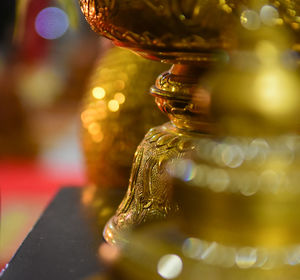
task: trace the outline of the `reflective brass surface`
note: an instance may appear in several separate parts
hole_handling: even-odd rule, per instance
[[[201,139],[198,143],[199,147],[194,155],[193,161],[181,162],[180,173],[175,170],[174,174],[180,180],[175,188],[183,216],[182,223],[184,230],[191,236],[198,236],[206,240],[214,241],[224,244],[238,246],[263,247],[273,249],[284,246],[294,246],[299,243],[298,233],[300,228],[298,204],[300,199],[299,192],[299,135],[286,135],[261,138],[245,137],[210,139]]]
[[[169,215],[174,214],[179,208],[172,198],[172,192],[170,177],[167,171],[167,164],[177,159],[184,158],[193,153],[195,148],[193,142],[197,140],[201,135],[210,134],[213,130],[213,125],[210,116],[210,98],[209,93],[205,88],[198,84],[199,76],[203,75],[207,70],[194,66],[175,65],[169,71],[164,73],[158,78],[156,83],[151,89],[151,93],[155,98],[156,102],[161,110],[169,116],[171,122],[152,129],[148,132],[137,149],[131,172],[131,176],[127,193],[119,208],[107,225],[104,231],[104,236],[107,241],[113,244],[119,243],[123,243],[124,239],[122,235],[139,225],[155,220],[164,219]]]
[[[235,246],[213,241],[202,239],[196,236],[183,235],[178,228],[179,220],[175,220],[168,223],[163,223],[155,225],[147,226],[133,233],[131,237],[130,243],[125,244],[123,251],[123,257],[119,259],[115,269],[119,272],[117,279],[152,279],[178,279],[183,280],[188,279],[195,280],[199,279],[210,280],[239,280],[243,279],[250,280],[279,280],[284,279],[295,280],[299,279],[299,245],[293,246],[282,246],[275,248],[254,247],[248,246]],[[148,246],[144,244],[152,244]]]
[[[110,244],[122,244],[125,261],[119,263],[125,279],[215,279],[219,280],[262,279],[299,279],[300,252],[299,247],[299,169],[299,128],[298,113],[300,109],[298,55],[299,29],[300,2],[296,1],[260,1],[150,0],[112,1],[81,0],[81,8],[92,28],[121,46],[126,47],[148,58],[174,63],[170,70],[160,75],[150,91],[159,107],[169,118],[171,122],[149,131],[136,152],[128,192],[116,213],[107,224],[103,235]],[[153,221],[175,213],[176,218],[168,223],[154,225]],[[171,176],[176,178],[172,185]],[[129,235],[122,235],[134,229]]]
[[[174,191],[181,212],[174,221],[148,225],[134,232],[130,243],[123,250],[124,257],[118,262],[119,269],[127,276],[123,279],[143,279],[142,275],[147,275],[146,279],[206,279],[229,280],[254,279],[263,280],[298,279],[300,274],[299,217],[299,135],[281,135],[262,138],[248,137],[204,138],[195,143],[195,152],[191,158],[177,161],[172,167],[172,175],[176,177]],[[151,246],[145,246],[147,241]],[[147,256],[143,260],[140,256]]]
[[[159,76],[155,84],[151,89],[151,93],[155,98],[156,103],[162,112],[166,113],[173,124],[180,129],[190,131],[198,131],[202,133],[211,133],[213,130],[213,125],[210,112],[210,101],[211,99],[209,90],[203,86],[198,82],[199,78],[206,73],[206,69],[195,66],[178,65],[174,65],[169,71],[164,73]]]
[[[172,200],[172,190],[170,182],[170,177],[166,169],[169,162],[179,158],[183,158],[194,150],[193,140],[195,142],[195,136],[191,135],[182,135],[169,123],[152,129],[146,134],[144,139],[138,147],[136,151],[131,173],[128,190],[116,213],[109,222],[104,231],[104,236],[107,241],[114,244],[122,242],[122,237],[120,233],[129,231],[136,226],[148,222],[165,218],[178,210],[178,205]]]
[[[103,58],[98,61],[89,83],[83,102],[83,106],[81,114],[82,132],[82,141],[89,184],[95,185],[97,188],[114,187],[120,187],[125,188],[128,184],[133,157],[136,148],[146,132],[152,127],[164,122],[168,119],[157,110],[152,98],[146,94],[158,74],[168,68],[167,66],[159,63],[146,60],[139,57],[126,50],[118,48],[113,48],[108,51]],[[136,121],[136,115],[139,115],[139,122]]]
[[[293,44],[297,49],[297,36],[299,36],[299,20],[300,6],[298,1],[280,0],[270,0],[266,1],[254,0],[226,0],[222,1],[214,0],[210,1],[204,0],[133,0],[129,1],[119,0],[80,0],[81,8],[87,20],[95,31],[114,41],[118,45],[129,48],[149,58],[174,62],[188,62],[210,61],[215,59],[214,53],[222,49],[232,50],[248,47],[246,42],[255,30],[270,26],[274,28],[284,29],[291,33]]]

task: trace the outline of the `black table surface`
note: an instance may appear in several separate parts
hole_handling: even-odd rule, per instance
[[[87,211],[81,202],[82,199],[81,188],[62,188],[47,208],[20,247],[14,256],[0,276],[0,280],[81,280],[92,279],[94,275],[106,274],[106,266],[98,259],[98,248],[103,241],[102,236],[103,227],[105,223],[122,197],[121,191],[113,191],[105,195],[105,203],[98,203],[102,208],[104,204],[109,205],[111,212],[105,211],[106,215],[99,218],[93,215],[91,211]]]

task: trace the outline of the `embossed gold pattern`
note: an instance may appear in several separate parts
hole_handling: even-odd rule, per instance
[[[187,236],[192,233],[201,240],[207,240],[211,245],[206,253],[206,258],[219,243],[229,248],[238,248],[241,254],[235,254],[235,263],[239,269],[246,269],[243,257],[254,266],[252,247],[266,245],[272,248],[296,246],[298,225],[296,206],[299,200],[298,194],[293,197],[293,193],[298,187],[298,177],[295,172],[300,164],[290,159],[292,163],[284,162],[285,156],[289,156],[290,147],[284,149],[278,138],[281,133],[297,133],[298,128],[297,113],[300,109],[298,96],[299,86],[297,71],[299,57],[292,49],[299,51],[300,1],[280,0],[146,0],[80,0],[82,11],[95,31],[113,40],[116,45],[126,47],[147,58],[173,63],[173,67],[158,78],[151,91],[159,107],[172,121],[149,132],[138,148],[135,158],[128,191],[117,212],[108,223],[103,235],[110,244],[120,243],[125,244],[124,233],[141,224],[165,217],[179,208],[183,214],[178,224]],[[245,146],[252,146],[242,137],[248,137],[257,147],[258,155],[266,160],[260,167],[246,159]],[[183,180],[173,190],[170,180],[171,175]],[[215,279],[213,269],[205,266],[209,279]],[[283,224],[296,225],[292,231],[284,230]],[[227,145],[224,136],[231,136],[233,145]],[[245,279],[236,277],[228,271],[227,279]],[[281,215],[276,222],[272,207]],[[191,154],[199,156],[195,164],[191,159]],[[177,205],[172,198],[174,192],[179,201]],[[288,208],[289,200],[284,200],[287,196],[293,200]],[[180,158],[179,168],[174,167]],[[219,275],[219,279],[223,279],[221,269]],[[277,193],[285,193],[281,198]],[[220,268],[218,261],[214,267]],[[195,280],[200,275],[193,275]],[[210,206],[209,201],[215,202]],[[206,193],[203,197],[199,193]],[[147,249],[152,246],[143,246]]]
[[[172,125],[168,123],[155,128],[150,129],[136,151],[127,193],[124,199],[120,205],[115,215],[110,221],[107,226],[110,232],[124,232],[131,229],[133,225],[138,225],[147,222],[164,218],[178,210],[177,205],[172,198],[172,190],[170,182],[170,176],[166,170],[167,164],[179,158],[183,158],[193,151],[195,138],[191,135],[180,135]],[[109,241],[113,240],[105,230],[104,237]]]
[[[88,21],[94,30],[112,40],[118,45],[127,47],[149,58],[173,61],[199,61],[211,56],[211,53],[222,49],[231,50],[246,46],[242,41],[246,38],[252,36],[252,31],[265,26],[277,27],[289,30],[295,34],[294,38],[299,37],[299,26],[300,6],[297,1],[277,0],[260,1],[256,0],[230,0],[222,1],[214,0],[210,1],[204,0],[136,0],[127,1],[119,0],[80,0],[82,10]],[[273,12],[261,10],[268,5],[275,8],[278,14]],[[249,33],[241,36],[241,33],[245,33],[245,28]],[[297,49],[297,39],[294,45]]]
[[[207,69],[195,66],[175,65],[168,71],[159,76],[155,84],[150,91],[155,98],[156,103],[162,112],[166,113],[173,124],[180,129],[185,129],[191,131],[198,131],[202,133],[211,133],[213,130],[213,123],[210,115],[210,93],[208,89],[198,83],[199,78],[206,73]]]

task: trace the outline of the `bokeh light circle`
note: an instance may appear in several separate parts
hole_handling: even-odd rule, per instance
[[[183,263],[180,257],[174,254],[167,254],[169,255],[165,255],[162,257],[160,259],[157,266],[157,271],[159,275],[165,279],[173,279],[177,277],[181,274],[183,266]]]
[[[62,36],[67,30],[69,26],[69,20],[67,14],[62,10],[56,7],[47,7],[39,12],[36,18],[35,23],[35,29],[38,34],[45,39],[51,40],[56,39]]]

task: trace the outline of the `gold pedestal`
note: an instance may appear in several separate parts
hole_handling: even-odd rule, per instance
[[[167,171],[168,165],[173,160],[183,158],[194,149],[193,142],[194,137],[180,133],[170,122],[163,125],[152,129],[148,132],[136,151],[131,173],[129,185],[126,195],[118,209],[115,215],[108,223],[104,231],[104,238],[110,243],[114,244],[122,240],[122,235],[132,228],[144,223],[161,219],[165,219],[168,215],[175,213],[178,209],[177,203],[173,200],[170,176]]]
[[[209,92],[198,84],[199,76],[206,72],[205,62],[203,67],[199,67],[190,65],[174,65],[169,71],[164,73],[158,78],[156,83],[151,89],[151,93],[154,97],[159,108],[170,118],[171,122],[152,129],[148,132],[136,151],[131,173],[128,190],[126,195],[115,215],[109,222],[104,231],[104,238],[110,243],[115,244],[122,240],[125,233],[142,224],[152,221],[166,218],[177,211],[178,207],[172,196],[173,192],[171,185],[171,177],[167,170],[172,163],[177,160],[190,157],[195,148],[194,142],[208,134],[212,131],[213,127],[209,112],[210,101]]]
[[[159,108],[168,116],[171,122],[149,131],[136,152],[128,191],[117,212],[105,227],[104,236],[110,244],[126,243],[126,233],[141,224],[166,217],[181,208],[188,213],[184,230],[188,234],[197,223],[193,208],[185,208],[184,203],[197,188],[211,188],[207,201],[216,199],[215,209],[207,206],[208,216],[220,221],[222,217],[221,213],[228,211],[229,217],[233,217],[234,211],[230,208],[245,201],[239,196],[231,200],[233,205],[224,206],[227,200],[227,186],[231,186],[232,179],[228,170],[238,168],[237,161],[248,137],[264,144],[269,136],[276,140],[279,136],[298,132],[299,124],[297,117],[300,108],[298,94],[300,88],[297,73],[297,58],[292,51],[299,49],[299,4],[295,1],[255,1],[153,0],[80,0],[81,8],[93,29],[112,40],[117,45],[128,48],[146,58],[174,64],[170,70],[159,77],[151,91]],[[174,201],[171,176],[183,173],[175,166],[177,160],[184,159],[183,163],[189,163],[193,158],[197,163],[197,155],[203,153],[203,171],[193,171],[190,177],[197,176],[198,180],[191,188],[186,188]],[[266,172],[260,179],[272,189],[272,183],[276,184],[277,172],[280,165],[275,155],[282,150],[280,145],[271,151],[271,159],[261,172]],[[236,169],[235,177],[245,185],[250,185],[242,191],[251,193],[254,184],[248,182],[253,166],[247,164],[241,169]],[[208,227],[196,227],[195,234],[207,229],[207,236],[213,236],[212,232],[219,238],[222,234],[207,218]],[[212,149],[212,145],[205,149],[200,145],[203,139],[220,142],[220,146]],[[250,236],[255,232],[250,228],[244,244],[252,244]],[[231,139],[234,149],[226,148],[224,142],[226,138]],[[243,205],[246,214],[250,214],[253,202]],[[254,216],[271,209],[258,208],[253,212]],[[268,227],[269,232],[274,239],[277,234],[273,227]],[[219,160],[228,165],[225,170],[218,168]],[[196,194],[193,203],[205,203]],[[293,163],[286,169],[293,170],[298,167],[298,163]],[[260,196],[258,200],[269,200],[268,196]],[[264,156],[264,150],[258,149],[259,156]],[[226,194],[219,198],[213,192]],[[267,235],[259,234],[259,238],[264,237],[264,243]],[[244,177],[244,171],[250,172],[248,177]],[[225,242],[236,242],[232,237]],[[230,223],[228,218],[226,227],[230,229]],[[199,179],[202,175],[206,178],[203,182]],[[220,210],[216,216],[213,210]],[[244,225],[240,219],[237,224]],[[266,220],[273,216],[266,215]],[[229,249],[233,246],[225,244]],[[271,242],[271,247],[277,245]],[[249,267],[237,267],[243,269]]]

